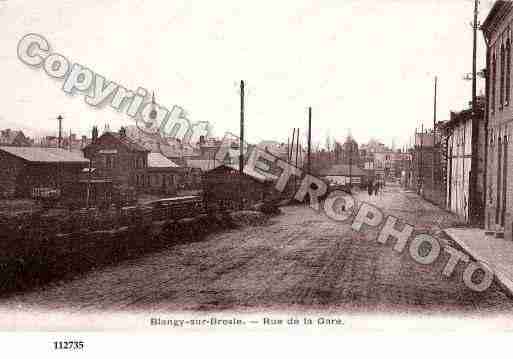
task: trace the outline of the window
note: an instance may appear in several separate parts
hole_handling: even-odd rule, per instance
[[[505,45],[501,44],[500,51],[500,90],[499,94],[500,98],[499,97],[500,104],[500,108],[501,110],[504,105],[504,90],[505,70],[505,53],[504,46]]]
[[[112,157],[107,155],[105,158],[105,166],[108,170],[109,169],[113,168]]]
[[[497,190],[496,193],[496,203],[495,224],[499,224],[500,207],[501,195],[501,186],[502,182],[501,178],[502,172],[502,142],[500,137],[498,135],[497,146],[497,156],[498,160],[497,164],[496,185]]]
[[[508,145],[507,136],[503,136],[503,173],[502,177],[503,181],[502,186],[502,199],[501,218],[500,223],[503,228],[505,221],[505,216],[507,200],[507,188],[508,184],[507,180],[508,164]]]
[[[506,85],[505,96],[505,105],[507,106],[509,105],[510,97],[511,76],[511,48],[510,41],[508,38],[506,48],[506,82],[505,87]]]
[[[494,52],[492,62],[491,68],[492,66],[491,77],[491,99],[490,103],[491,107],[491,113],[493,114],[495,113],[496,103],[496,79],[497,75],[496,60],[496,55]]]

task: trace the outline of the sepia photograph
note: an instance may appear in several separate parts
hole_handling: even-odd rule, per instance
[[[295,0],[279,1],[121,0],[56,1],[0,0],[0,97],[0,332],[7,334],[68,333],[48,336],[42,345],[49,353],[93,351],[94,342],[76,333],[122,331],[174,338],[185,335],[296,335],[375,335],[382,332],[427,333],[507,333],[513,330],[513,168],[513,146],[508,146],[513,128],[513,0]]]

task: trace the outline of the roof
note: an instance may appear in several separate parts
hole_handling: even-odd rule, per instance
[[[71,151],[60,148],[27,147],[9,146],[0,146],[0,150],[27,161],[41,163],[73,163],[88,164],[89,160],[84,157],[82,151]]]
[[[245,171],[243,173],[244,175],[256,180],[260,182],[270,181],[274,181],[278,179],[278,177],[274,175],[269,173],[265,173],[261,171],[256,171],[252,173],[249,173]],[[208,172],[216,171],[218,170],[225,169],[234,170],[238,172],[239,172],[239,168],[238,165],[228,164],[224,163],[226,164],[221,164],[216,167],[212,169],[207,171]]]
[[[105,132],[95,141],[101,141],[102,137],[109,136],[115,138],[120,144],[125,146],[126,147],[130,150],[136,152],[151,152],[146,148],[140,144],[136,141],[125,135],[123,135],[123,136],[116,132]],[[90,146],[95,146],[95,143],[91,143],[91,144],[85,147],[86,148]]]
[[[166,157],[160,153],[156,152],[153,152],[148,154],[148,167],[159,168],[176,168],[180,167],[179,165],[170,160]]]
[[[449,129],[454,127],[463,121],[468,121],[472,120],[472,103],[470,103],[470,108],[465,109],[461,111],[451,111],[449,120],[444,122],[440,122],[437,124],[440,128],[445,129]],[[485,106],[484,97],[478,98],[481,102],[477,102],[476,115],[480,122],[484,118]]]
[[[324,176],[349,176],[351,173],[351,176],[364,176],[367,174],[362,169],[354,165],[350,166],[345,164],[336,164],[325,170],[321,171],[321,175]]]

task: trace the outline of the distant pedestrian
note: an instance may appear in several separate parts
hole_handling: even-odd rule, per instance
[[[367,184],[368,195],[371,196],[372,196],[373,190],[373,185],[372,180],[369,180]]]
[[[379,188],[379,182],[376,182],[374,185],[374,193],[377,197],[378,194]]]

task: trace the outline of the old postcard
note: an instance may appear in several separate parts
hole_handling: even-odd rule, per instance
[[[217,332],[243,338],[252,333],[290,335],[376,336],[385,332],[504,334],[513,330],[513,164],[513,146],[509,146],[513,115],[513,2],[484,0],[212,1],[146,1],[138,0],[40,1],[0,0],[0,96],[0,329],[7,337],[25,334],[66,333],[42,338],[48,352],[84,352],[92,349],[94,341],[79,334],[123,332],[135,339],[126,345],[142,346],[144,335],[154,338],[199,335],[193,343]]]

